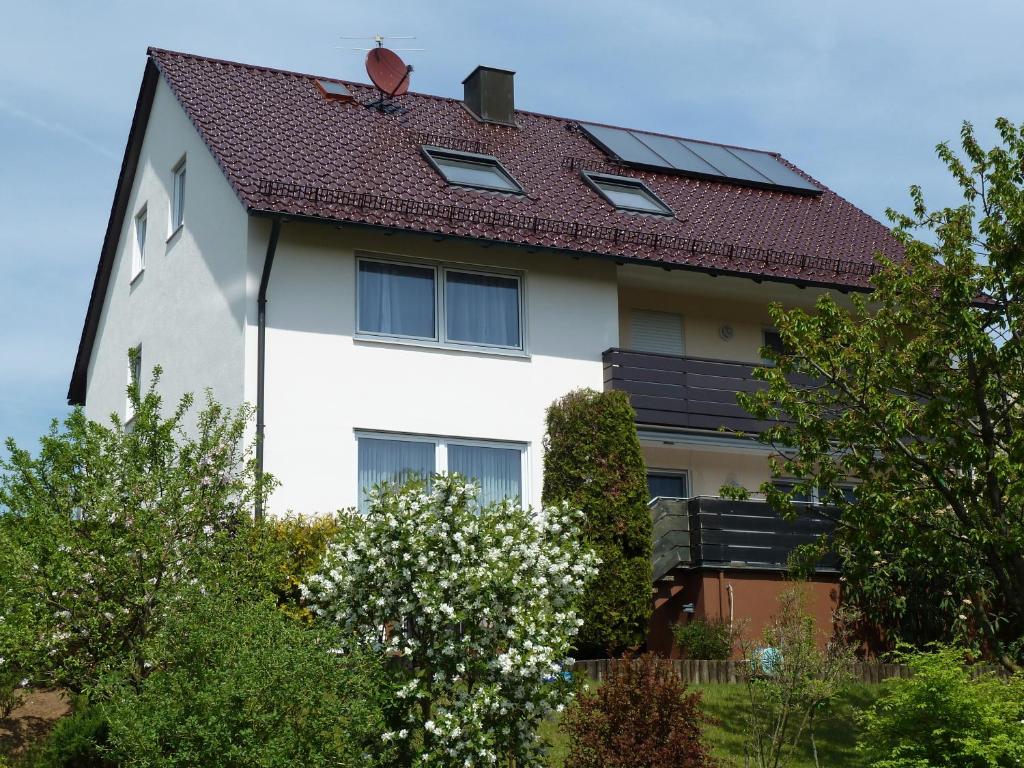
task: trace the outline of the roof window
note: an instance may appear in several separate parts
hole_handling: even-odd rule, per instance
[[[621,210],[666,215],[673,215],[672,210],[640,180],[630,178],[583,172],[583,177],[601,196],[615,207]]]
[[[328,99],[343,101],[349,101],[353,100],[353,96],[350,90],[343,84],[337,81],[317,80],[316,82],[323,95]]]
[[[523,189],[494,156],[463,152],[433,147],[423,147],[423,153],[437,172],[451,184],[488,190],[523,194]]]

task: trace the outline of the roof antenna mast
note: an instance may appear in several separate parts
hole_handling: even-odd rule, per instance
[[[353,50],[366,51],[366,68],[368,75],[378,91],[379,97],[376,101],[366,106],[384,113],[390,114],[405,111],[392,100],[407,93],[413,66],[406,64],[394,50],[413,51],[421,51],[421,48],[391,49],[384,47],[385,36],[378,33],[371,37],[376,46],[369,48],[354,48]],[[392,40],[404,39],[409,40],[416,38],[412,36],[387,36]],[[365,37],[342,37],[341,39],[365,40]]]

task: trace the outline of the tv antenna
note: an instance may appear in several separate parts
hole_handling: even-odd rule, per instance
[[[378,33],[373,35],[353,36],[342,36],[338,39],[345,40],[357,40],[361,41],[372,40],[376,47],[383,47],[384,40],[413,40],[418,39],[414,36],[406,36],[382,35]],[[397,48],[391,47],[390,50],[395,51],[407,52],[412,51],[424,51],[424,48]],[[348,50],[354,51],[367,52],[374,49],[366,47],[349,47]],[[335,46],[338,48],[343,48],[343,46]]]

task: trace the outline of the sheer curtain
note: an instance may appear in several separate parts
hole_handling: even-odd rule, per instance
[[[521,499],[522,452],[516,448],[503,448],[455,445],[449,444],[448,449],[448,471],[461,474],[468,478],[479,482],[481,489],[478,500],[483,505],[508,498]]]
[[[512,347],[520,347],[519,282],[516,278],[451,271],[447,271],[445,285],[446,295],[445,300],[446,330],[448,340]]]
[[[426,479],[428,483],[435,470],[435,444],[428,442],[360,437],[358,441],[358,479],[360,491],[360,510],[365,511],[367,507],[365,493],[378,484],[384,482],[394,482],[401,483],[414,478]]]
[[[365,261],[360,261],[358,285],[359,321],[359,331],[431,338],[436,337],[435,312],[435,269],[407,265]]]

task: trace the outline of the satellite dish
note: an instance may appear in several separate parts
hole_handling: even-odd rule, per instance
[[[381,93],[382,98],[392,98],[403,95],[408,92],[410,76],[413,68],[405,64],[401,58],[391,50],[383,47],[377,47],[369,50],[366,59],[366,70],[371,80]]]

